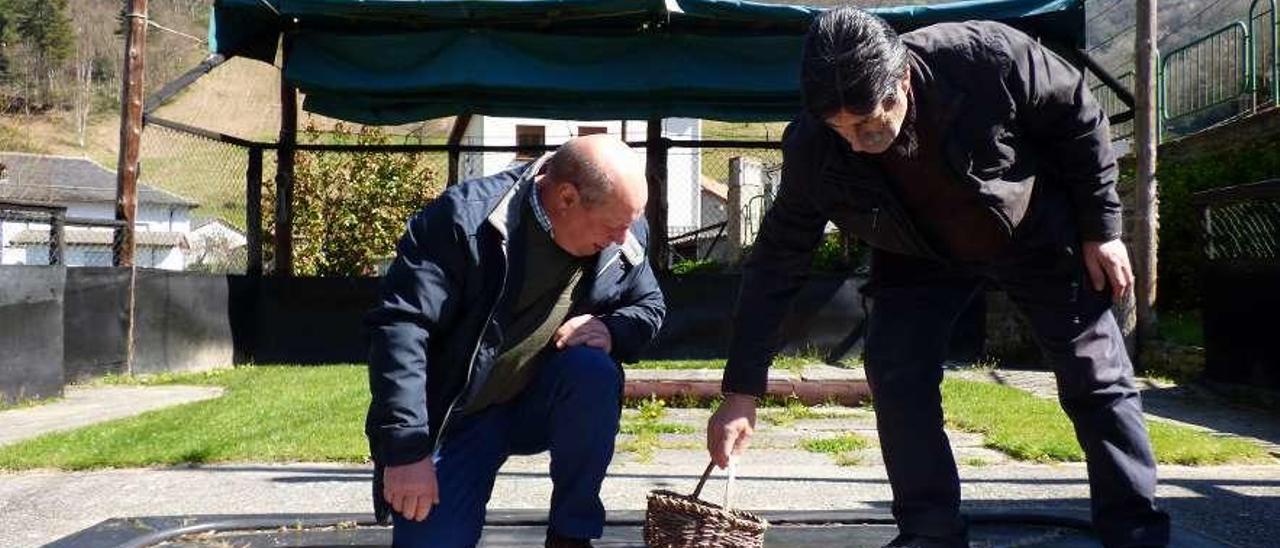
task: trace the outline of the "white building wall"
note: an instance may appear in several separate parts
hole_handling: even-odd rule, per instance
[[[185,255],[182,249],[176,246],[171,247],[139,246],[135,252],[135,263],[138,267],[180,271],[185,270]],[[111,246],[97,245],[76,245],[64,250],[64,257],[68,267],[112,267],[113,253]],[[26,248],[33,260],[21,264],[48,264],[48,245],[34,245]]]
[[[698,229],[701,225],[701,148],[673,148],[668,151],[667,211],[669,236]],[[663,121],[663,135],[668,138],[679,140],[695,140],[701,138],[701,121],[696,119],[678,118],[670,118]]]
[[[27,264],[27,254],[25,249],[11,246],[10,241],[14,237],[23,229],[26,223],[6,222],[0,222],[0,264],[12,265],[15,264]]]
[[[186,263],[184,250],[178,246],[172,247],[147,247],[149,255],[149,262],[148,267],[153,268],[176,271],[180,271],[185,270]]]
[[[629,141],[645,141],[647,134],[647,121],[634,120],[625,122],[626,135],[622,135],[624,123],[620,121],[582,121],[474,116],[462,140],[463,144],[498,146],[516,146],[517,125],[531,125],[545,127],[545,144],[556,146],[579,134],[581,127],[604,127],[608,133]],[[668,154],[668,232],[677,233],[695,229],[701,226],[701,150],[689,148],[672,148]],[[467,152],[460,155],[460,180],[464,181],[498,173],[509,168],[518,156],[515,152]],[[701,121],[696,119],[671,118],[663,121],[663,136],[675,139],[701,139]],[[637,153],[644,159],[645,150],[637,149]]]

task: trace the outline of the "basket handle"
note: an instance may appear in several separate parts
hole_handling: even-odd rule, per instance
[[[727,510],[730,509],[736,472],[736,459],[730,456],[724,503],[722,507]],[[704,486],[715,466],[714,462],[709,462],[703,473],[691,497],[698,500]]]

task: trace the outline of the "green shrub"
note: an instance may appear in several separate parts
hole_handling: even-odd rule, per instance
[[[721,272],[724,268],[724,265],[715,261],[708,259],[695,260],[685,259],[676,262],[671,268],[671,272],[676,275],[684,275]]]

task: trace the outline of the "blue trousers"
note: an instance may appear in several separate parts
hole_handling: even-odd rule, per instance
[[[622,375],[617,364],[602,350],[576,346],[549,355],[532,382],[516,400],[466,416],[452,418],[435,461],[440,500],[423,522],[410,521],[394,513],[393,546],[400,547],[461,548],[478,544],[485,520],[485,512],[499,468],[510,455],[528,455],[550,451],[550,473],[553,485],[549,519],[550,527],[563,536],[578,538],[599,538],[603,532],[605,510],[598,494],[613,454],[621,409]]]

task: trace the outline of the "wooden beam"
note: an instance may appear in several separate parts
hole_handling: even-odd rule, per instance
[[[1263,199],[1280,200],[1280,179],[1269,179],[1263,181],[1201,191],[1191,194],[1191,203],[1199,205],[1215,205],[1252,199]]]
[[[297,137],[297,90],[285,79],[285,68],[288,63],[292,40],[287,32],[283,40],[281,77],[280,84],[281,123],[279,133],[277,155],[274,256],[275,265],[274,272],[276,276],[290,277],[294,274],[292,221],[293,217],[293,193],[294,171]]]
[[[669,268],[669,243],[667,237],[667,161],[669,145],[662,137],[662,118],[654,117],[647,120],[646,167],[648,183],[648,199],[646,215],[649,226],[649,250],[651,265],[657,272],[666,272]]]
[[[448,137],[447,146],[448,146],[449,170],[447,182],[447,186],[453,186],[459,183],[461,178],[460,167],[460,157],[461,149],[459,148],[461,141],[471,122],[473,115],[468,113],[466,114],[461,114],[455,117],[455,122]]]
[[[226,61],[226,57],[216,53],[208,56],[198,65],[174,80],[168,83],[146,100],[144,111],[148,115],[161,107],[166,102],[188,87],[195,83],[198,79]]]

